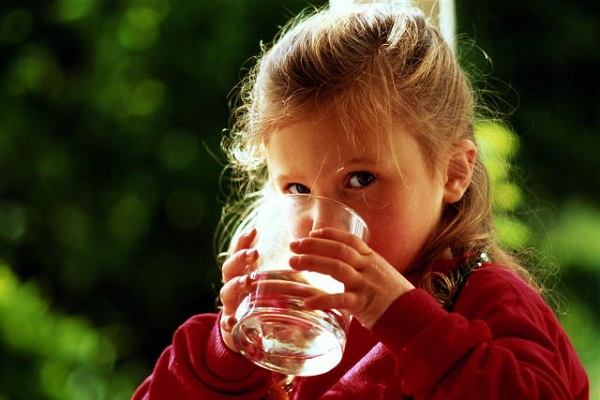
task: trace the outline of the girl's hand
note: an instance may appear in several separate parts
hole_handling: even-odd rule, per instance
[[[304,238],[293,241],[290,245],[292,251],[297,254],[290,259],[290,266],[297,270],[307,270],[326,274],[345,284],[345,292],[341,293],[315,296],[305,300],[305,305],[310,308],[317,309],[345,309],[358,319],[365,328],[371,329],[393,301],[401,295],[414,288],[410,282],[381,256],[373,251],[364,241],[347,232],[331,228],[326,228],[311,232],[309,237]]]
[[[255,264],[258,258],[258,252],[254,249],[250,248],[256,236],[256,229],[242,235],[238,240],[234,248],[231,256],[223,263],[222,270],[222,275],[224,284],[220,291],[220,297],[222,304],[222,312],[220,322],[220,326],[221,334],[226,345],[233,351],[238,352],[233,342],[231,331],[236,322],[234,315],[237,308],[240,302],[242,293],[248,290],[247,285],[247,274],[255,268]]]

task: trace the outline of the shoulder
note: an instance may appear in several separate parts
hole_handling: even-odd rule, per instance
[[[464,287],[474,291],[491,292],[495,294],[509,297],[514,296],[520,298],[532,296],[537,298],[537,291],[529,284],[515,271],[503,265],[490,263],[486,263],[472,272]]]
[[[521,315],[537,316],[542,319],[554,318],[554,314],[541,295],[516,272],[503,265],[489,263],[482,266],[474,271],[464,285],[456,304],[456,311],[464,315],[468,318],[492,318],[499,315]]]

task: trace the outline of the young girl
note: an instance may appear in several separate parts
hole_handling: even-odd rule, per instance
[[[241,212],[236,202],[225,211],[239,216],[245,233],[236,235],[223,267],[222,312],[195,316],[178,329],[171,345],[161,355],[152,374],[135,393],[133,399],[261,399],[276,398],[307,399],[588,399],[588,378],[570,342],[550,308],[544,302],[530,275],[494,242],[489,182],[472,134],[476,106],[470,86],[453,53],[437,31],[418,10],[366,5],[343,11],[322,10],[294,22],[264,54],[246,82],[234,132],[225,144],[233,167],[244,181],[246,209]],[[370,228],[368,243],[339,230],[325,228],[291,244],[291,268],[327,273],[345,284],[345,293],[312,297],[305,304],[314,309],[342,308],[354,315],[342,361],[330,372],[314,377],[283,377],[252,364],[239,354],[231,339],[235,310],[248,282],[247,273],[259,255],[252,246],[257,232],[250,227],[252,214],[269,197],[295,193],[306,193],[333,198],[358,211]]]

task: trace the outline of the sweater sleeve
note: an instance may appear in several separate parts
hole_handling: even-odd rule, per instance
[[[201,314],[193,317],[187,321],[175,332],[172,344],[165,349],[159,358],[152,373],[134,393],[132,400],[195,399],[212,399],[217,400],[236,399],[257,400],[265,395],[271,380],[271,373],[256,366],[243,357],[227,348],[222,339],[218,325],[218,314]]]
[[[403,391],[417,399],[477,398],[498,399],[588,399],[589,385],[586,373],[564,331],[550,309],[536,292],[512,272],[498,266],[488,266],[473,273],[462,291],[454,312],[446,312],[425,290],[415,289],[398,298],[376,324],[372,333],[394,353]]]

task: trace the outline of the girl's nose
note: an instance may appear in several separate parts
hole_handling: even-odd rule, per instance
[[[348,212],[342,204],[334,200],[326,198],[309,195],[304,196],[292,196],[293,198],[288,199],[291,203],[286,218],[291,227],[291,233],[294,238],[309,236],[310,231],[327,227],[348,230]]]
[[[336,203],[332,200],[322,199],[312,201],[314,202],[312,209],[312,229],[314,230],[324,228],[331,228],[344,229],[344,213],[341,205]]]

